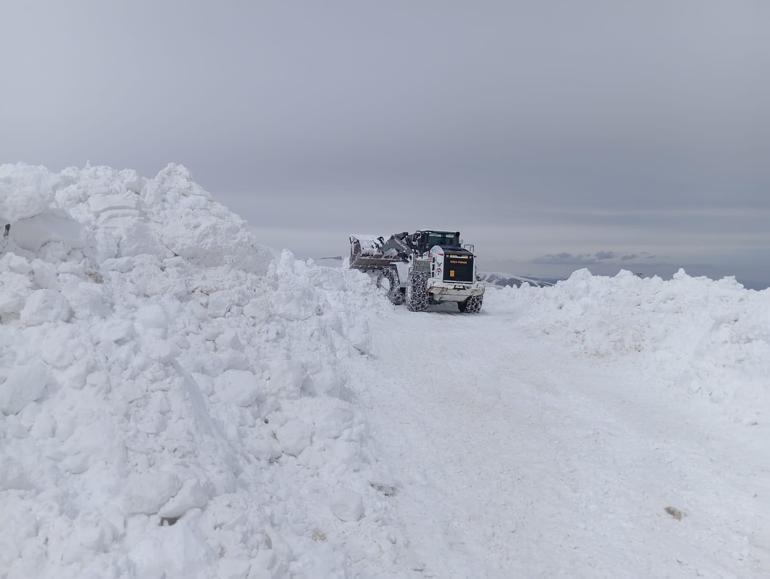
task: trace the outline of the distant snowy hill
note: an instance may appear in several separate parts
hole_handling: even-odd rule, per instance
[[[536,287],[546,287],[554,285],[559,280],[555,279],[538,278],[521,276],[505,273],[495,273],[483,272],[479,274],[482,281],[491,286],[508,287],[518,287],[525,283]]]

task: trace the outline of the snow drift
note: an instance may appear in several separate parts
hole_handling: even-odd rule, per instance
[[[548,339],[569,346],[576,354],[599,363],[633,365],[636,371],[662,383],[683,401],[694,398],[712,402],[715,409],[735,420],[751,423],[766,415],[770,404],[770,290],[759,291],[747,290],[732,277],[716,281],[703,277],[692,277],[681,271],[667,282],[657,277],[643,279],[625,270],[614,277],[592,276],[588,270],[581,270],[554,287],[542,289],[525,285],[520,288],[506,288],[492,294],[494,302],[502,313],[516,314],[516,325],[532,332],[535,339]]]
[[[257,244],[242,221],[195,184],[184,167],[172,164],[152,179],[99,166],[51,173],[39,166],[0,166],[0,214],[12,227],[0,254],[0,462],[0,577],[259,577],[338,575],[348,572],[354,559],[385,568],[392,544],[382,531],[377,497],[370,487],[363,424],[352,403],[348,361],[367,353],[368,325],[358,311],[379,309],[360,274],[315,268],[285,253],[278,256]],[[355,520],[359,537],[347,537],[350,518]],[[339,503],[354,505],[339,516]]]

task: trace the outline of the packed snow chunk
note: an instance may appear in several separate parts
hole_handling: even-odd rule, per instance
[[[337,490],[330,506],[333,513],[338,519],[347,522],[356,522],[363,518],[364,514],[364,509],[363,500],[361,495],[349,489],[343,488]]]
[[[383,237],[369,234],[352,234],[349,236],[351,243],[357,242],[360,247],[360,254],[364,256],[382,256],[382,247],[384,243]]]
[[[137,312],[135,318],[136,322],[135,327],[138,334],[149,333],[159,338],[165,338],[168,325],[168,320],[164,310],[159,304],[151,304],[141,307]]]
[[[13,224],[10,233],[10,240],[22,249],[34,252],[40,250],[44,245],[54,242],[60,242],[66,249],[81,248],[84,244],[82,227],[74,220],[61,210],[50,210],[19,221]]]
[[[12,318],[17,316],[23,307],[25,301],[23,296],[13,292],[0,290],[0,322],[2,322],[4,318]]]
[[[162,245],[149,225],[136,219],[132,219],[123,225],[125,230],[118,246],[118,257],[128,257],[142,255],[160,255],[166,257],[170,257],[173,253]]]
[[[0,268],[5,271],[11,272],[25,276],[30,273],[33,269],[31,262],[25,257],[11,253],[4,253],[0,259]]]
[[[177,357],[179,350],[174,343],[168,340],[157,337],[151,334],[142,337],[141,339],[143,350],[151,360],[167,362]]]
[[[263,388],[260,381],[251,371],[231,369],[224,372],[216,378],[215,389],[221,399],[243,407],[248,407],[263,399]]]
[[[23,274],[7,271],[8,267],[5,271],[0,270],[0,317],[17,317],[25,305],[26,297],[31,292],[31,285],[28,276]],[[6,255],[4,259],[0,262],[0,266],[7,265],[3,262],[8,262],[11,255]]]
[[[219,562],[217,568],[217,576],[221,579],[246,579],[249,575],[251,567],[251,561],[246,559],[222,558]]]
[[[34,282],[41,288],[46,289],[56,289],[58,284],[56,268],[50,263],[37,259],[32,262],[32,270]]]
[[[0,254],[0,296],[4,293],[26,296],[33,287],[29,278],[29,274],[32,270],[32,264],[25,258],[12,253]]]
[[[158,514],[165,519],[176,519],[180,517],[189,510],[195,508],[201,508],[205,507],[209,499],[209,493],[206,488],[208,486],[195,479],[191,479],[185,481],[178,493],[161,508]]]
[[[146,179],[138,174],[138,172],[132,169],[125,169],[120,171],[119,170],[119,175],[127,191],[138,194],[141,192],[146,182]]]
[[[300,455],[305,448],[311,445],[313,431],[311,426],[305,422],[299,419],[291,419],[279,428],[276,433],[277,438],[284,453],[295,457]]]
[[[352,427],[354,420],[354,415],[351,409],[339,406],[337,406],[328,411],[316,424],[316,431],[317,435],[324,438],[333,439],[339,438],[346,430]]]
[[[211,195],[193,181],[190,171],[183,165],[175,163],[169,163],[165,168],[161,170],[155,178],[148,183],[144,191],[144,195],[149,204],[160,205],[166,202],[178,202],[182,199],[192,196],[200,197],[197,205],[201,207],[205,206],[205,201],[209,199]]]
[[[268,275],[276,280],[278,287],[271,304],[273,313],[288,320],[297,321],[307,320],[320,313],[317,296],[314,288],[306,283],[308,266],[305,262],[296,261],[291,251],[285,250],[281,253],[280,259],[270,265]]]
[[[208,297],[208,312],[211,317],[225,317],[232,309],[233,305],[237,304],[237,298],[233,291],[218,291],[216,292],[212,292]]]
[[[12,459],[6,459],[0,471],[0,491],[9,490],[31,490],[34,488],[25,469],[23,464],[16,460]]]
[[[193,181],[187,168],[177,164],[170,164],[145,186],[143,192],[145,203],[153,206],[166,225],[159,232],[161,243],[176,254],[204,266],[217,266],[228,264],[256,273],[264,273],[272,256],[267,249],[259,245],[241,218],[231,213],[223,206],[211,200],[211,195]]]
[[[49,372],[45,364],[41,362],[31,362],[33,363],[13,367],[6,377],[4,382],[0,383],[0,411],[6,415],[18,413],[32,402],[41,398],[45,392],[49,377]]]
[[[34,290],[27,299],[25,305],[20,314],[21,322],[28,326],[39,325],[44,323],[65,322],[71,318],[72,314],[72,310],[68,301],[60,292],[48,289]]]
[[[79,319],[88,319],[94,316],[102,318],[106,318],[111,312],[111,305],[100,284],[88,282],[76,282],[63,286],[62,291],[63,295],[65,296],[74,312],[74,316]]]
[[[109,211],[122,210],[136,210],[139,200],[138,196],[130,192],[126,191],[121,193],[109,193],[93,195],[88,199],[88,206],[92,213],[99,214]]]
[[[228,329],[216,338],[215,342],[217,349],[221,351],[230,350],[243,351],[243,346],[236,332]]]
[[[79,336],[76,330],[70,325],[60,325],[47,330],[42,340],[41,347],[42,359],[51,367],[57,369],[63,369],[73,364],[78,354],[82,354],[82,348],[78,341]]]
[[[153,514],[158,512],[160,508],[179,492],[182,483],[176,474],[165,471],[149,472],[137,473],[130,475],[126,483],[126,493],[124,497],[124,509],[127,514]]]
[[[50,438],[54,436],[56,429],[56,422],[52,414],[45,409],[41,409],[29,431],[33,438],[39,439]]]
[[[55,176],[42,166],[32,166],[21,163],[17,164],[6,164],[0,165],[0,223],[14,223],[22,219],[33,217],[49,208],[54,197],[53,185],[55,181]]]
[[[134,325],[129,321],[117,319],[112,319],[100,326],[99,341],[121,343],[125,342],[135,335]]]
[[[217,561],[217,554],[207,543],[207,538],[203,531],[193,523],[187,524],[181,522],[172,526],[152,529],[146,528],[136,531],[136,542],[132,544],[128,554],[128,558],[131,571],[130,577],[155,579],[217,577],[212,573],[205,573]],[[127,574],[113,571],[112,577],[121,577]]]

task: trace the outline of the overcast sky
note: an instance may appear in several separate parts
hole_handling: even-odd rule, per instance
[[[635,271],[669,273],[679,265],[714,276],[733,272],[753,285],[770,282],[770,2],[733,0],[479,1],[389,0],[237,2],[169,1],[1,1],[0,6],[0,160],[40,163],[56,169],[87,162],[134,168],[152,176],[170,160],[185,163],[199,182],[252,223],[266,244],[289,247],[303,257],[344,253],[348,232],[388,233],[423,228],[461,229],[467,241],[475,241],[484,268],[531,275],[560,275],[581,266],[608,273],[622,266]]]

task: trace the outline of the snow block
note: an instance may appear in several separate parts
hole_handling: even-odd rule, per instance
[[[17,461],[12,459],[7,459],[0,470],[0,491],[5,490],[31,490],[34,488],[25,471],[24,465]]]
[[[33,291],[26,301],[25,305],[20,314],[21,322],[25,325],[30,326],[69,320],[73,314],[69,303],[62,294],[54,290],[43,289]]]
[[[54,197],[54,192],[52,184],[55,178],[48,170],[40,166],[30,166],[22,164],[6,164],[0,166],[0,220],[4,223],[12,223],[35,215],[45,210],[50,204]]]
[[[230,369],[226,371],[216,379],[215,389],[223,400],[231,402],[239,406],[246,407],[253,405],[261,399],[261,391],[260,384],[256,376],[250,371]]]
[[[323,438],[334,439],[338,438],[348,429],[353,426],[354,416],[352,410],[342,407],[335,407],[328,412],[318,422],[316,428],[317,435]]]
[[[145,332],[151,333],[161,338],[165,338],[168,325],[168,320],[165,312],[161,306],[156,304],[152,304],[142,307],[137,311],[135,325],[137,333],[141,334]]]
[[[291,419],[277,430],[276,435],[284,453],[295,457],[300,455],[304,449],[310,446],[312,438],[312,427],[305,422],[299,419]]]
[[[0,386],[0,411],[6,415],[18,413],[30,403],[42,397],[46,388],[49,376],[47,367],[41,362],[34,362],[27,365],[17,366],[11,370],[6,379]]]
[[[364,507],[361,495],[349,489],[339,489],[335,494],[330,507],[333,514],[339,519],[346,522],[355,522],[360,520],[364,515]]]
[[[197,479],[191,479],[184,482],[179,492],[164,505],[160,510],[158,514],[162,517],[167,518],[176,518],[180,517],[189,510],[195,508],[201,508],[205,507],[209,499],[209,494],[204,485],[200,483]]]
[[[20,247],[28,251],[38,251],[46,244],[53,242],[59,242],[70,248],[78,248],[83,247],[83,234],[79,224],[61,211],[53,210],[48,210],[39,214],[14,223],[10,233],[11,240]]]
[[[5,291],[0,291],[0,317],[7,316],[16,316],[23,309],[25,302],[24,297],[15,292]]]
[[[152,514],[157,513],[162,505],[170,500],[178,492],[182,485],[178,476],[168,472],[146,472],[139,474],[133,474],[128,478],[126,486],[126,493],[124,501],[124,509],[127,514]]]

